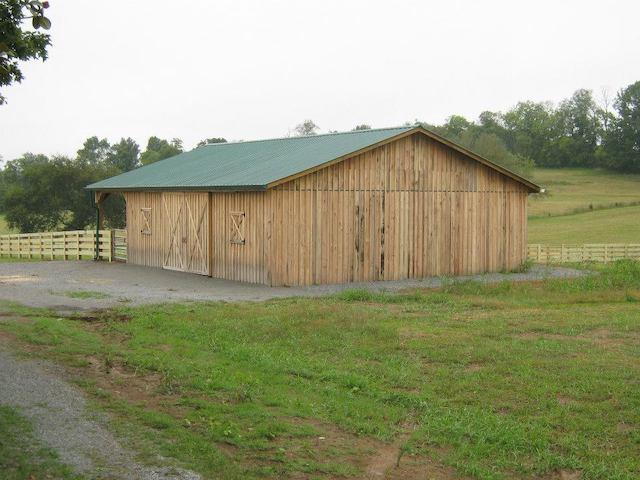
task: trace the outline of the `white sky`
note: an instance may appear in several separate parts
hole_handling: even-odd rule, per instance
[[[415,118],[437,124],[455,112],[473,120],[483,110],[503,110],[524,99],[559,101],[581,87],[593,89],[598,97],[603,86],[613,93],[640,78],[640,1],[540,0],[533,2],[486,0],[431,1],[329,0],[232,1],[120,0],[51,0],[52,44],[49,61],[23,64],[24,82],[4,89],[9,104],[0,107],[0,154],[6,161],[26,152],[73,155],[87,136],[97,135],[113,142],[130,135],[144,147],[150,135],[181,138],[188,149],[204,137],[222,136],[230,140],[281,137],[305,118],[312,118],[323,130],[347,130],[362,122],[376,127],[395,126]]]

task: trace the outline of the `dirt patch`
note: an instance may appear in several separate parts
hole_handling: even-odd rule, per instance
[[[617,432],[623,434],[628,434],[632,432],[636,429],[634,426],[624,422],[621,422],[617,424],[616,429]]]
[[[379,445],[375,452],[369,460],[369,462],[366,466],[366,470],[367,478],[375,479],[376,478],[389,478],[388,473],[399,470],[403,452],[402,445],[409,435],[404,433],[394,444],[385,444]],[[424,478],[424,471],[422,475]]]
[[[552,477],[559,480],[580,480],[582,475],[580,471],[572,470],[565,470],[563,469],[558,472],[556,477]]]
[[[422,480],[427,479],[442,480],[457,479],[461,478],[452,467],[447,466],[427,457],[406,454],[403,447],[409,438],[413,430],[411,425],[407,424],[402,427],[401,432],[393,442],[385,442],[373,438],[360,436],[343,430],[331,424],[314,419],[291,417],[282,420],[298,425],[311,425],[318,434],[306,444],[295,438],[295,444],[287,444],[287,455],[292,458],[307,454],[311,448],[319,461],[329,455],[334,456],[336,452],[341,452],[340,461],[352,465],[362,473],[355,478],[375,479],[391,479]]]
[[[126,314],[114,313],[116,312],[105,310],[107,311],[99,311],[88,314],[75,314],[67,316],[68,319],[78,321],[89,323],[96,323],[119,322],[124,323],[128,322],[132,320],[131,316]]]
[[[87,367],[70,367],[69,370],[73,372],[76,377],[86,377],[88,373],[90,378],[94,381],[97,387],[111,394],[114,398],[140,405],[150,409],[161,411],[181,419],[184,415],[184,409],[176,407],[180,396],[161,393],[165,382],[164,376],[156,372],[139,372],[113,359],[102,359],[92,356],[87,358]]]
[[[470,372],[477,372],[483,369],[484,367],[485,366],[481,363],[474,362],[467,364],[465,367],[465,371]]]

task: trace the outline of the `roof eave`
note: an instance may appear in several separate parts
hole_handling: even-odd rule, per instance
[[[103,187],[90,185],[84,188],[90,191],[113,192],[153,191],[155,192],[170,191],[186,191],[209,192],[223,192],[246,191],[267,191],[267,185],[242,185],[220,186],[146,186],[124,187],[119,187],[115,186],[111,187]]]
[[[522,176],[479,155],[456,143],[421,126],[418,126],[410,132],[417,132],[419,131],[436,140],[483,164],[524,185],[529,189],[530,193],[539,193],[543,190],[542,187],[534,183]]]

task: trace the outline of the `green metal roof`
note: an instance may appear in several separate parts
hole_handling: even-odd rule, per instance
[[[136,190],[188,190],[211,191],[265,190],[271,184],[310,170],[393,138],[407,132],[420,132],[527,186],[531,192],[540,192],[540,187],[527,179],[468,150],[420,126],[356,131],[321,135],[240,142],[211,144],[159,161],[87,186],[89,190],[113,191]]]
[[[229,143],[210,144],[89,185],[86,189],[95,190],[181,189],[198,190],[263,190],[271,183],[308,170],[411,130],[413,126],[396,128],[376,129],[320,135]]]

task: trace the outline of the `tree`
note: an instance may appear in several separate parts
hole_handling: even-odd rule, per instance
[[[591,90],[579,89],[569,99],[562,101],[555,113],[555,127],[558,137],[551,142],[551,153],[554,165],[563,166],[573,166],[592,167],[596,165],[596,151],[602,137],[603,128],[600,122],[600,109],[594,100]]]
[[[227,139],[220,137],[211,137],[213,138],[208,138],[200,141],[199,143],[198,141],[197,147],[206,146],[204,145],[210,144],[223,143],[227,143]]]
[[[604,150],[605,160],[610,168],[627,172],[640,172],[640,81],[637,81],[619,92],[614,103],[617,114],[604,141]]]
[[[509,151],[502,139],[493,133],[487,133],[480,131],[468,129],[459,140],[460,144],[467,147],[472,151],[485,158],[514,172],[524,175],[530,174],[534,165],[533,161],[515,154]]]
[[[446,132],[446,136],[451,137],[460,137],[466,130],[470,128],[471,124],[467,119],[462,116],[458,115],[451,115],[443,126]]]
[[[549,146],[551,141],[559,135],[555,132],[555,124],[554,111],[551,105],[547,103],[526,101],[520,102],[502,116],[506,132],[505,140],[507,148],[519,156],[532,159],[538,165],[554,165],[554,160],[550,157]]]
[[[296,136],[309,136],[316,135],[319,128],[312,120],[308,119],[301,123],[296,126],[294,130]]]
[[[121,172],[129,171],[139,166],[140,149],[138,144],[132,138],[122,138],[119,142],[111,146],[111,147],[106,157],[106,162]]]
[[[89,194],[84,188],[87,184],[120,173],[112,167],[104,163],[90,164],[66,157],[58,156],[50,158],[46,156],[27,153],[18,159],[8,162],[2,173],[2,181],[6,186],[3,198],[4,213],[11,228],[16,228],[23,232],[28,232],[67,229],[82,229],[95,224],[95,210],[91,203]],[[111,196],[115,199],[109,202],[106,213],[107,227],[122,227],[125,221],[122,196]]]
[[[370,125],[366,124],[359,124],[361,125],[357,125],[354,129],[353,127],[352,131],[356,131],[369,130],[372,128]]]
[[[50,35],[35,31],[27,31],[23,21],[30,18],[32,27],[36,30],[50,28],[51,24],[50,20],[44,16],[44,10],[49,7],[49,3],[36,0],[0,0],[0,87],[23,81],[23,75],[18,62],[41,58],[44,62],[47,58],[47,48],[50,44]],[[6,103],[6,98],[0,93],[0,105]]]
[[[140,159],[141,163],[145,165],[159,161],[176,155],[183,152],[182,141],[176,138],[172,139],[171,142],[154,136],[151,136],[148,141],[146,150],[141,154]]]
[[[77,161],[86,165],[95,165],[104,162],[107,158],[111,150],[111,146],[106,138],[100,139],[96,136],[88,138],[83,144],[83,147],[77,151]]]

